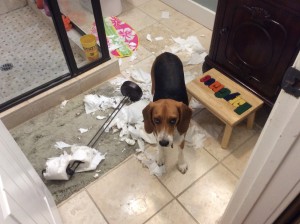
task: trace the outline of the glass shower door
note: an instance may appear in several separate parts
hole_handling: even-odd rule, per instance
[[[90,0],[96,14],[78,7],[69,8],[69,11],[64,11],[67,5],[76,6],[77,0],[54,0],[42,1],[45,3],[42,8],[37,8],[37,1],[29,0],[27,6],[21,8],[4,14],[0,14],[0,55],[0,112],[4,111],[8,109],[74,77],[110,59],[106,39],[101,11],[100,0]],[[80,40],[84,32],[78,32],[76,24],[72,22],[72,19],[83,22],[87,28],[94,22],[96,30],[100,33],[98,44],[90,45],[86,45],[84,50]],[[86,51],[94,57],[87,57]]]
[[[5,108],[10,104],[19,101],[18,96],[23,96],[27,93],[39,87],[68,73],[68,68],[58,39],[55,31],[47,19],[41,19],[39,14],[28,5],[26,6],[4,14],[0,15],[0,55],[0,104],[1,108]]]

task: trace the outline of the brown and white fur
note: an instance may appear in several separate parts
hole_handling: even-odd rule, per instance
[[[185,141],[185,136],[188,129],[192,114],[192,110],[188,106],[188,99],[184,80],[184,76],[182,63],[176,55],[166,52],[157,57],[153,64],[151,72],[153,102],[151,102],[143,109],[144,126],[147,133],[153,133],[157,141],[158,152],[157,163],[159,166],[163,165],[165,161],[164,154],[164,148],[169,146],[173,147],[173,145],[178,147],[179,152],[178,157],[178,163],[177,163],[179,171],[184,174],[187,170],[188,166],[184,158],[183,152]]]

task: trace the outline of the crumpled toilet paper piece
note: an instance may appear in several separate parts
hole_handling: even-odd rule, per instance
[[[186,51],[190,53],[196,53],[194,52],[201,53],[205,51],[205,49],[199,41],[197,37],[195,36],[190,36],[185,39],[179,37],[175,38],[171,38],[177,43],[175,45],[171,46],[172,53],[177,53],[180,51]]]
[[[100,106],[102,102],[102,100],[99,96],[91,94],[84,96],[84,98],[85,108],[86,114],[89,114],[94,112],[100,109]]]
[[[147,40],[151,42],[152,42],[152,39],[151,34],[147,34],[146,37]]]
[[[98,165],[101,161],[105,159],[105,153],[104,155],[100,153],[100,152],[93,148],[91,148],[87,146],[81,146],[73,145],[71,148],[71,152],[73,153],[71,161],[80,161],[84,162],[80,164],[77,168],[75,172],[82,172],[86,171],[95,170]]]
[[[151,175],[155,175],[159,177],[163,175],[166,171],[166,169],[165,165],[161,166],[158,166],[155,160],[155,156],[152,155],[152,154],[145,152],[144,152],[135,156],[139,161],[149,169]]]
[[[121,130],[119,135],[121,138],[121,140],[125,140],[128,143],[132,144],[132,141],[128,141],[129,136],[130,137],[135,140],[139,139],[140,138],[144,139],[145,141],[151,144],[155,144],[156,142],[155,137],[151,134],[147,134],[144,129],[142,110],[148,105],[148,101],[144,100],[139,101],[131,104],[122,108],[116,117],[111,123],[109,127],[111,128],[116,127],[120,130]]]
[[[46,168],[44,173],[43,171],[43,175],[46,180],[68,180],[69,178],[68,174],[66,172],[67,167],[72,157],[72,156],[64,152],[65,153],[59,156],[60,157],[49,158],[46,162]]]
[[[66,148],[71,147],[71,145],[66,143],[62,141],[57,141],[59,142],[55,142],[57,143],[53,146],[58,149],[62,149]]]
[[[85,108],[86,114],[89,114],[95,112],[99,110],[105,110],[109,108],[116,108],[120,102],[121,101],[121,97],[117,96],[118,97],[108,97],[101,95],[100,96],[93,94],[89,94],[84,97]]]
[[[88,129],[84,128],[80,128],[78,129],[81,134],[88,132]]]
[[[95,149],[86,146],[82,146],[72,145],[71,150],[72,154],[68,154],[66,151],[58,157],[50,158],[46,161],[46,168],[44,173],[43,171],[43,175],[46,180],[69,180],[70,176],[67,174],[66,170],[69,164],[73,164],[74,161],[80,161],[84,162],[80,164],[74,172],[82,172],[86,171],[95,170],[98,165],[101,161],[105,159],[105,153],[104,155]]]
[[[120,128],[124,128],[128,124],[133,124],[138,123],[143,121],[143,118],[142,111],[148,104],[148,102],[144,100],[140,100],[140,101],[135,102],[127,106],[124,106],[119,112],[113,121],[111,122],[110,127],[117,126],[120,130]]]
[[[65,100],[61,102],[63,103],[60,104],[60,108],[64,109],[63,108],[65,107],[69,100]]]
[[[201,53],[192,53],[191,56],[190,60],[187,63],[188,65],[193,64],[191,65],[199,64],[203,63],[205,58],[208,54],[205,52]]]

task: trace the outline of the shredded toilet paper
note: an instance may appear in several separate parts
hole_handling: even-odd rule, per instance
[[[114,97],[108,97],[100,95],[100,96],[93,94],[89,94],[84,97],[85,108],[86,114],[88,114],[101,110],[103,111],[109,108],[116,108],[120,102],[121,101],[121,97],[120,96]]]
[[[75,161],[80,161],[84,162],[80,164],[76,170],[76,172],[82,172],[86,171],[95,170],[98,165],[101,161],[105,159],[105,154],[102,154],[98,151],[96,149],[85,146],[80,146],[74,145],[71,147],[72,155],[72,160]]]
[[[155,160],[155,156],[152,155],[152,154],[145,152],[144,152],[135,156],[140,162],[148,168],[151,175],[153,175],[158,176],[158,177],[163,175],[166,171],[165,165],[161,166],[158,166]]]
[[[49,158],[46,162],[46,167],[45,171],[43,175],[46,180],[69,180],[70,176],[67,174],[66,170],[69,164],[71,165],[74,161],[79,161],[83,162],[77,168],[74,172],[83,172],[93,170],[95,170],[100,162],[105,159],[105,154],[102,154],[98,151],[96,149],[85,146],[71,145],[71,154],[69,154],[64,150],[63,154],[57,157]]]
[[[53,146],[58,149],[62,149],[66,148],[71,147],[71,145],[66,143],[62,141],[58,141],[60,142],[55,142],[57,143]]]
[[[65,107],[69,100],[65,100],[61,102],[63,103],[60,104],[60,108],[64,109],[63,108]]]
[[[68,180],[69,178],[68,174],[66,172],[67,166],[68,166],[71,159],[71,155],[70,155],[65,152],[63,154],[58,157],[50,158],[47,160],[46,164],[46,168],[44,173],[43,174],[44,178],[47,180]]]
[[[177,43],[171,46],[172,53],[176,54],[177,53],[180,51],[186,51],[190,53],[196,53],[194,52],[201,53],[205,51],[205,49],[199,41],[197,37],[195,36],[189,36],[185,39],[179,37],[175,38],[171,38]]]

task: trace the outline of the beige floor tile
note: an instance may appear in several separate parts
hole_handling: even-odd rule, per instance
[[[228,203],[235,188],[237,182],[237,178],[232,174],[222,165],[219,165],[211,171],[202,178],[198,180],[196,184],[194,185],[179,197],[178,199],[183,205],[199,223],[211,224],[215,224],[219,220],[223,213]]]
[[[139,43],[139,45],[136,51],[135,52],[136,59],[134,60],[133,61],[131,57],[127,57],[121,58],[119,60],[120,69],[121,71],[126,69],[129,68],[136,67],[136,64],[139,63],[147,58],[152,56],[152,53],[150,52],[141,45]]]
[[[195,32],[203,27],[203,26],[197,23],[191,19],[177,12],[176,12],[172,14],[169,19],[160,20],[160,23],[167,27],[176,33],[177,33],[177,36],[175,37],[182,37],[187,36]]]
[[[260,133],[256,133],[252,138],[242,145],[229,156],[225,159],[222,163],[227,167],[235,174],[240,178],[246,166],[253,149],[259,137]]]
[[[127,0],[129,3],[135,6],[138,6],[145,3],[146,2],[150,1],[148,0]]]
[[[123,21],[129,24],[135,31],[139,31],[150,25],[151,25],[157,22],[156,20],[140,10],[141,9],[136,8],[133,8],[133,9],[123,12],[118,18]]]
[[[142,167],[142,165],[138,162],[136,158],[132,157],[117,168],[99,180],[94,184],[88,187],[87,190],[110,224],[111,223],[124,223],[128,224],[135,223],[139,224],[144,222],[157,212],[173,198],[168,192],[159,182],[156,177],[150,175],[148,170]]]
[[[82,191],[73,196],[64,203],[59,206],[59,210],[62,220],[64,224],[81,224],[85,223],[92,224],[105,224],[107,223],[99,211],[94,203],[89,197],[86,191]]]
[[[202,149],[196,150],[186,147],[184,150],[185,159],[188,165],[188,171],[183,175],[177,168],[178,151],[174,148],[170,148],[166,149],[165,156],[166,173],[159,178],[165,186],[169,189],[172,194],[176,196],[186,189],[189,186],[217,163],[217,160],[215,159],[204,150]]]
[[[203,147],[219,161],[223,159],[232,152],[248,140],[256,133],[259,131],[256,127],[253,129],[247,129],[246,124],[247,123],[242,122],[242,123],[238,125],[233,128],[233,132],[230,139],[228,147],[225,149],[221,148],[220,144],[222,139],[224,130],[222,129],[219,136],[216,138],[215,136],[209,137],[206,141]],[[223,127],[224,129],[225,127],[225,123]]]
[[[191,34],[195,36],[196,36],[202,45],[206,50],[207,54],[209,51],[211,40],[212,34],[212,30],[209,29],[205,27],[202,27],[194,33]]]
[[[169,14],[169,16],[173,16],[176,12],[176,10],[167,5],[162,2],[158,0],[153,0],[146,2],[146,3],[139,6],[139,7],[141,10],[157,20],[167,20],[167,18],[162,18],[162,13],[164,12],[168,12]]]
[[[204,109],[199,113],[194,116],[193,119],[195,121],[203,128],[207,131],[208,134],[216,138],[218,138],[222,131],[224,127],[223,127],[224,125],[218,118],[206,109]]]
[[[159,23],[155,23],[145,28],[139,32],[139,38],[140,44],[150,52],[153,53],[154,51],[155,55],[157,55],[164,51],[166,46],[172,46],[175,42],[171,38],[178,35],[173,31],[172,31],[165,26]],[[151,35],[152,42],[147,39],[147,34]],[[160,40],[156,40],[157,37],[161,37],[164,39]]]
[[[149,73],[149,79],[150,77],[150,73],[153,62],[155,59],[155,57],[156,56],[152,55],[147,58],[139,62],[138,62],[132,66],[121,68],[122,73],[124,76],[129,78],[132,71],[137,70],[141,70],[147,73]]]
[[[186,76],[185,81],[186,83],[190,81],[191,81],[196,78],[200,75],[203,74],[202,69],[202,65],[203,65],[201,62],[200,64],[190,65],[185,65],[184,68],[185,78]],[[187,79],[187,74],[188,76],[187,72],[191,73],[188,75],[192,75],[191,78]]]
[[[125,12],[126,11],[133,9],[135,6],[131,4],[128,0],[121,0],[122,6],[122,13],[121,14]]]
[[[147,222],[144,224],[196,224],[196,222],[181,206],[176,200],[173,200],[173,201]]]

